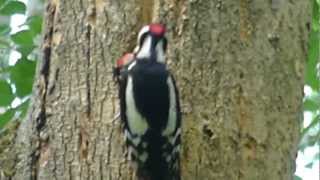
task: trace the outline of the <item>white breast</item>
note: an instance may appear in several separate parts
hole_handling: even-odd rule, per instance
[[[148,128],[148,124],[146,120],[138,111],[136,107],[136,106],[133,95],[133,85],[132,78],[130,75],[128,78],[126,92],[126,112],[128,124],[128,126],[133,135],[143,135],[146,131]]]

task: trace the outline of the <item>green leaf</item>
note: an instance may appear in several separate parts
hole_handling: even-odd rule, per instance
[[[304,180],[300,177],[295,175],[294,178],[294,180]]]
[[[319,31],[320,27],[319,21],[320,19],[320,11],[319,6],[320,4],[315,1],[314,0],[313,7],[313,13],[312,22],[312,26],[313,30],[318,31]]]
[[[6,3],[1,7],[0,12],[1,15],[6,15],[21,14],[25,14],[26,10],[26,7],[24,3],[19,1],[10,1]]]
[[[315,90],[319,90],[320,88],[320,82],[318,78],[317,80],[317,71],[316,67],[320,57],[320,50],[319,52],[320,46],[320,37],[319,33],[320,29],[320,15],[319,0],[313,0],[313,12],[312,19],[311,30],[309,38],[309,44],[308,59],[306,69],[305,81],[311,88]]]
[[[21,45],[23,46],[17,46],[16,50],[20,52],[22,57],[26,57],[33,51],[36,46],[35,45],[31,46],[25,46]]]
[[[42,16],[32,16],[28,18],[26,22],[26,23],[29,27],[32,32],[36,35],[36,34],[40,34],[42,30],[42,24],[43,20]]]
[[[10,24],[3,24],[1,25],[0,26],[0,35],[3,36],[8,35],[10,33],[11,29],[9,25]]]
[[[311,129],[319,125],[320,123],[320,115],[318,115],[320,114],[316,115],[308,126],[302,130],[302,136],[306,135]]]
[[[24,30],[19,32],[18,32],[15,34],[11,35],[11,38],[14,43],[15,43],[17,48],[15,49],[21,53],[22,57],[27,57],[33,50],[36,47],[33,42],[34,35],[33,31],[29,30]]]
[[[316,143],[319,142],[320,138],[320,131],[315,134],[314,135],[315,128],[318,128],[320,124],[320,114],[316,114],[311,123],[305,128],[302,130],[300,143],[299,146],[299,150],[304,151],[305,148],[311,146],[312,146]]]
[[[318,102],[316,102],[311,99],[308,99],[304,101],[304,106],[303,104],[304,108],[304,111],[316,111],[319,107],[320,106],[316,103]]]
[[[308,136],[308,146],[315,146],[316,143],[319,142],[320,138],[320,134],[318,132],[318,134],[310,136]]]
[[[0,7],[2,7],[7,1],[8,0],[0,0]]]
[[[11,109],[7,110],[4,114],[0,114],[0,129],[2,128],[11,120],[15,113],[15,111]]]
[[[312,169],[313,165],[313,162],[311,162],[306,165],[304,166],[307,168]]]
[[[320,106],[320,93],[315,93],[310,96],[306,97],[305,96],[304,105],[304,110],[307,111],[315,111],[319,110]]]
[[[10,76],[11,81],[15,84],[16,88],[16,93],[18,97],[23,97],[31,93],[32,89],[35,71],[35,67],[36,65],[35,61],[31,61],[26,59],[20,59],[15,65],[10,68],[11,71]]]
[[[320,152],[317,152],[315,156],[314,157],[314,161],[319,161],[320,159]]]
[[[20,31],[12,35],[11,36],[12,41],[16,44],[26,46],[34,46],[33,43],[33,38],[34,36],[32,31],[30,30],[23,30],[21,31]]]
[[[10,43],[6,37],[1,37],[0,35],[0,46],[2,49],[5,48],[10,48]],[[3,52],[2,55],[4,54]]]
[[[11,86],[10,85],[7,81],[3,80],[0,80],[0,106],[9,106],[14,98],[15,98],[12,92]]]
[[[317,90],[319,89],[320,85],[320,83],[318,79],[317,78],[317,71],[316,67],[318,62],[319,57],[319,47],[320,49],[319,42],[319,35],[317,31],[312,30],[310,34],[309,44],[308,59],[306,69],[306,73],[305,80],[306,84],[310,86],[312,89]]]

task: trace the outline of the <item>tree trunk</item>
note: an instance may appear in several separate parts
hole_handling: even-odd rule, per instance
[[[28,116],[18,129],[15,145],[17,155],[15,171],[11,178],[21,180],[50,179],[109,179],[122,180],[135,179],[126,155],[120,120],[115,118],[119,111],[116,86],[112,78],[112,67],[116,58],[121,56],[124,52],[131,51],[135,45],[138,30],[145,24],[153,21],[167,23],[169,44],[167,57],[169,66],[176,78],[180,93],[183,111],[183,123],[181,163],[182,163],[182,180],[241,180],[276,180],[293,179],[302,111],[304,64],[306,58],[307,28],[311,10],[309,1],[273,0],[265,1],[235,0],[158,0],[129,0],[125,1],[113,0],[52,0],[47,4],[43,48],[43,60],[39,63],[37,80],[34,87],[33,103]]]

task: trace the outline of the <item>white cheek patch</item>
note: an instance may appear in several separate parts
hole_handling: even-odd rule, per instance
[[[161,63],[165,63],[165,55],[163,47],[163,40],[161,40],[156,46],[157,60],[157,61]]]
[[[144,41],[141,47],[140,48],[140,49],[136,56],[138,58],[148,58],[152,55],[150,54],[151,52],[151,47],[152,39],[149,35]]]
[[[137,44],[140,44],[140,42],[142,35],[150,31],[148,30],[150,29],[148,25],[146,26],[145,26],[139,31],[138,35]]]
[[[170,99],[168,119],[166,127],[162,132],[162,135],[165,137],[169,136],[173,134],[176,128],[177,124],[177,115],[176,102],[176,98],[175,89],[171,76],[168,76],[167,81],[167,82],[169,89],[169,93]]]
[[[148,124],[145,118],[141,116],[141,115],[137,110],[133,95],[133,86],[132,77],[130,76],[129,75],[128,79],[126,91],[126,108],[127,106],[126,112],[128,124],[128,126],[133,135],[138,135],[140,136],[144,134],[148,128]],[[140,141],[140,139],[138,139],[139,142],[133,142],[135,143],[139,143]]]

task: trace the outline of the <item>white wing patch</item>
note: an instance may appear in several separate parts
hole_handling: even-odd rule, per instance
[[[151,51],[151,44],[152,40],[151,36],[147,36],[139,50],[136,56],[138,58],[148,58],[152,55],[150,53]]]
[[[168,76],[167,81],[167,82],[169,89],[169,93],[170,99],[168,120],[166,128],[162,131],[162,135],[166,137],[172,135],[174,132],[176,128],[177,122],[177,115],[176,102],[176,98],[175,89],[171,76]]]
[[[133,95],[133,85],[132,78],[133,77],[129,76],[126,90],[126,108],[127,106],[126,112],[128,124],[128,126],[133,135],[143,135],[146,131],[148,128],[148,124],[145,118],[143,118],[139,112],[137,110]]]
[[[130,70],[136,65],[136,61],[132,62],[128,67],[128,70]]]
[[[181,133],[181,129],[179,128],[175,134],[174,136],[170,136],[169,139],[169,143],[170,141],[171,145],[174,145],[177,139],[180,135]]]
[[[147,152],[143,152],[143,153],[139,155],[139,160],[143,162],[145,162],[146,161],[148,157],[148,153]]]

